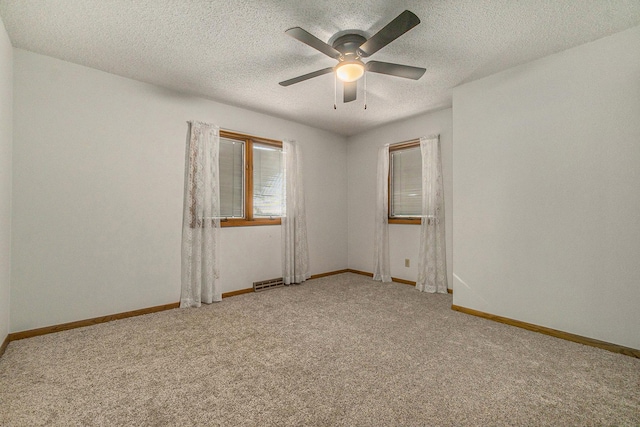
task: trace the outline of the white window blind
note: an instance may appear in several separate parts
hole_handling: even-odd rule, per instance
[[[244,142],[236,140],[224,138],[220,138],[219,154],[220,190],[220,216],[224,218],[240,218],[244,217],[244,154]]]
[[[422,164],[420,147],[394,151],[390,152],[390,167],[391,193],[390,197],[391,205],[390,207],[391,217],[420,217],[422,214]]]
[[[254,217],[279,217],[283,215],[284,196],[283,193],[283,156],[282,149],[265,144],[253,143],[253,213]]]

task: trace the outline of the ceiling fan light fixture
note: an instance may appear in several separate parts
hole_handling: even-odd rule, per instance
[[[338,62],[335,66],[329,67],[280,82],[280,86],[288,86],[330,73],[334,73],[334,81],[337,94],[337,79],[341,80],[343,88],[343,102],[347,103],[356,100],[358,89],[357,81],[363,77],[366,85],[366,74],[371,72],[416,80],[420,79],[427,69],[393,63],[374,61],[369,61],[365,64],[361,59],[369,57],[413,28],[420,23],[420,19],[412,12],[405,10],[371,37],[367,37],[365,32],[358,30],[344,30],[334,34],[326,43],[300,27],[289,28],[285,33],[303,43]]]
[[[357,60],[350,61],[344,61],[337,65],[335,69],[336,74],[339,79],[344,82],[353,82],[361,78],[364,74],[365,70],[365,66],[361,61]]]

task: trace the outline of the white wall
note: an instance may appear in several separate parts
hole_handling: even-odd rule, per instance
[[[312,274],[345,269],[347,256],[346,175],[346,138],[302,125],[195,97],[185,96],[164,89],[37,54],[14,49],[14,98],[13,267],[11,326],[13,332],[179,301],[180,285],[180,254],[185,148],[187,120],[200,120],[215,123],[224,128],[275,139],[292,138],[300,143],[304,163],[311,270]],[[253,281],[281,276],[280,226],[222,228],[222,255],[221,283],[223,292],[251,287]]]
[[[440,134],[444,191],[448,281],[450,289],[452,285],[452,126],[452,109],[448,109],[421,115],[407,120],[389,124],[349,138],[348,143],[348,196],[349,268],[373,273],[374,263],[374,214],[376,194],[377,149],[387,143],[395,143],[433,134]],[[408,280],[416,281],[417,275],[419,244],[419,225],[391,224],[389,233],[391,273],[392,277]],[[404,259],[410,259],[410,268],[404,266]]]
[[[9,314],[10,310],[11,255],[11,192],[12,164],[13,86],[12,68],[13,58],[12,46],[2,21],[0,19],[0,345],[4,341],[10,330]]]
[[[634,348],[640,347],[640,26],[459,87],[454,90],[454,270],[454,304]]]

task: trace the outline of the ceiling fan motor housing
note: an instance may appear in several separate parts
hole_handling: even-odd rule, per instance
[[[338,51],[342,54],[340,60],[345,60],[347,61],[361,58],[360,57],[360,53],[357,49],[367,40],[364,36],[357,34],[346,34],[339,37],[332,42],[332,47]]]

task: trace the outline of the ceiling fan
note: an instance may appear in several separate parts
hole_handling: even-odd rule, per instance
[[[328,56],[339,61],[335,67],[329,67],[280,82],[281,86],[287,86],[329,73],[334,72],[337,78],[343,81],[343,101],[347,103],[355,100],[357,96],[357,81],[367,72],[371,72],[418,80],[425,73],[426,69],[422,68],[386,62],[374,61],[363,62],[361,58],[367,58],[419,24],[419,18],[412,12],[405,10],[374,35],[368,39],[355,30],[337,33],[330,41],[331,46],[299,27],[289,28],[285,33]]]

